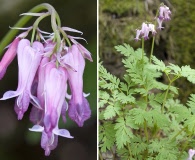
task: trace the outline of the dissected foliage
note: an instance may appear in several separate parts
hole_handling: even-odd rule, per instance
[[[177,65],[170,63],[167,65],[162,61],[153,56],[151,64],[145,53],[142,59],[142,49],[135,50],[127,44],[115,46],[116,51],[121,53],[124,57],[122,61],[126,70],[124,77],[120,79],[111,74],[99,63],[99,88],[100,92],[99,97],[100,122],[99,141],[100,152],[112,151],[115,157],[119,157],[123,160],[171,160],[186,159],[188,149],[193,147],[195,143],[193,136],[195,133],[195,94],[191,94],[186,104],[182,104],[178,98],[178,88],[173,85],[175,81],[181,78],[186,78],[190,83],[195,84],[195,70],[191,68],[187,65],[180,67]],[[157,80],[163,76],[167,77],[168,81],[168,85]]]

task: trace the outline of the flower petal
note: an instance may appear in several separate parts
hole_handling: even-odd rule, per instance
[[[43,108],[41,106],[40,102],[38,98],[30,94],[31,101],[30,99],[31,104],[34,104],[32,105],[38,108],[38,109],[43,110]]]
[[[4,100],[18,96],[20,93],[16,91],[9,91],[5,92],[3,96],[0,100]]]
[[[39,125],[35,125],[31,128],[28,129],[31,131],[37,132],[41,132],[45,129],[41,126]]]
[[[75,138],[71,136],[69,131],[65,129],[54,129],[53,132],[54,134],[60,136],[68,138]]]

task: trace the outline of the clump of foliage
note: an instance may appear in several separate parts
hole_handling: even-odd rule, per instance
[[[126,72],[122,79],[120,79],[108,72],[100,62],[99,67],[99,109],[100,113],[99,118],[100,120],[99,135],[100,160],[107,159],[103,153],[109,153],[111,158],[115,159],[119,158],[123,160],[171,160],[186,159],[188,156],[187,151],[195,146],[195,141],[193,138],[195,131],[195,94],[190,95],[186,104],[184,104],[178,99],[179,89],[175,85],[174,81],[179,81],[184,78],[189,82],[193,84],[195,83],[195,69],[193,69],[188,65],[179,66],[175,64],[171,63],[166,64],[161,60],[152,55],[154,45],[152,45],[152,51],[149,59],[144,50],[144,38],[142,38],[142,48],[135,50],[127,44],[115,46],[116,51],[122,54],[124,58],[123,58],[122,62],[124,65]],[[167,84],[159,81],[162,77],[166,77],[168,82]],[[192,156],[188,158],[192,160]]]
[[[165,65],[163,61],[159,60],[153,55],[151,64],[145,53],[142,59],[142,49],[135,50],[128,45],[125,44],[114,47],[117,51],[124,55],[124,59],[122,61],[126,69],[126,73],[121,81],[119,79],[107,72],[107,70],[99,63],[99,84],[100,90],[99,94],[100,126],[99,130],[100,136],[99,140],[101,152],[105,152],[108,150],[112,150],[113,154],[122,158],[123,159],[138,159],[142,160],[147,159],[155,159],[162,160],[167,159],[174,160],[183,159],[187,155],[186,151],[194,146],[195,142],[193,138],[195,131],[195,94],[191,94],[186,105],[181,103],[179,99],[176,98],[178,93],[178,88],[172,85],[174,81],[178,80],[182,77],[187,78],[188,82],[195,83],[195,70],[191,68],[187,65],[180,67],[174,64]],[[158,81],[161,76],[166,75],[169,81],[169,84],[164,84]],[[112,149],[116,145],[116,152]]]

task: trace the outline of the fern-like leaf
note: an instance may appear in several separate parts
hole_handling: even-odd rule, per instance
[[[116,123],[114,128],[116,131],[116,144],[118,149],[120,149],[124,147],[127,143],[129,143],[131,138],[133,138],[133,134],[130,128],[130,126],[129,128],[126,124],[126,120],[125,122],[124,118],[121,117],[117,119],[117,123]]]

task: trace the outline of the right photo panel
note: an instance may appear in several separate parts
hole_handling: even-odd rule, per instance
[[[98,66],[99,72],[99,79],[98,83],[99,87],[99,125],[98,129],[99,133],[99,156],[99,160],[193,160],[195,157],[195,89],[195,47],[194,43],[195,39],[194,33],[195,23],[195,2],[179,0],[114,0],[99,0],[99,62]]]

